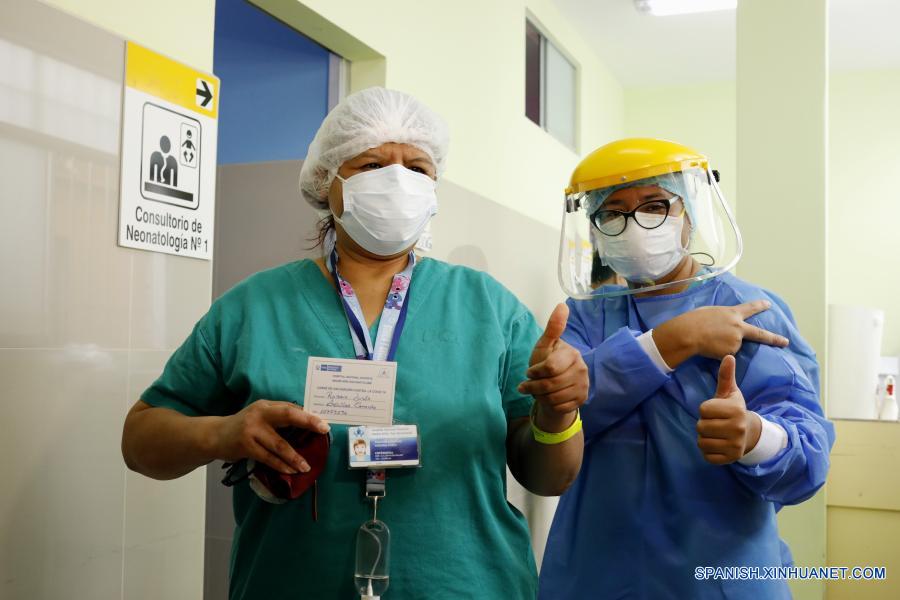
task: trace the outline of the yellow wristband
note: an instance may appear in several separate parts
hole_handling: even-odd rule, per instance
[[[566,430],[556,433],[552,433],[546,432],[538,428],[535,423],[535,416],[537,404],[533,405],[530,417],[531,428],[534,439],[541,444],[552,445],[563,443],[571,438],[582,430],[582,421],[580,417],[580,411],[576,411],[576,419]]]

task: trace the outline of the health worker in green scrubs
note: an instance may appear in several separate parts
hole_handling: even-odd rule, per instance
[[[322,259],[295,261],[251,276],[218,299],[126,416],[122,453],[129,468],[156,479],[174,479],[216,459],[234,462],[250,459],[288,477],[315,468],[280,435],[288,427],[331,435],[332,443],[314,489],[281,504],[268,503],[247,478],[234,484],[233,500],[236,523],[231,569],[230,599],[339,599],[374,596],[354,584],[356,537],[361,524],[373,521],[373,506],[364,496],[366,472],[348,469],[348,425],[331,424],[303,409],[309,357],[395,360],[397,368],[393,423],[418,426],[422,467],[388,470],[385,497],[377,504],[377,518],[389,526],[391,562],[385,599],[535,598],[537,578],[526,521],[506,498],[506,466],[528,490],[541,495],[560,495],[578,475],[584,446],[578,409],[588,396],[588,372],[578,352],[560,339],[569,313],[564,303],[556,308],[543,332],[527,308],[493,278],[472,269],[414,256],[413,247],[437,208],[435,184],[445,165],[449,137],[443,120],[412,96],[383,88],[370,88],[347,97],[325,119],[311,145],[299,179],[302,197],[327,213],[321,224]]]

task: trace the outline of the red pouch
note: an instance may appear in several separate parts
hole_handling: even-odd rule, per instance
[[[226,465],[229,470],[223,482],[226,486],[232,486],[247,477],[250,486],[259,497],[270,503],[281,504],[300,497],[312,486],[314,492],[313,505],[313,518],[317,520],[317,479],[325,469],[331,442],[330,434],[323,434],[299,428],[285,428],[277,431],[307,462],[311,468],[310,472],[293,474],[282,473],[262,463],[249,459],[244,466],[245,472],[239,475],[234,471],[240,464]]]

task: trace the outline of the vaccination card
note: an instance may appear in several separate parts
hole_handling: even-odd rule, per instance
[[[334,424],[384,426],[392,425],[397,366],[396,362],[310,357],[308,363],[304,405],[304,409]]]

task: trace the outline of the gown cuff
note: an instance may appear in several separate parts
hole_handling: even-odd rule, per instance
[[[653,338],[652,329],[636,337],[636,341],[661,372],[666,374],[670,373],[674,370],[668,366],[658,349]]]
[[[761,433],[757,444],[738,461],[741,464],[748,466],[754,466],[770,460],[779,454],[787,445],[788,437],[786,431],[778,424],[768,420],[761,416]]]

